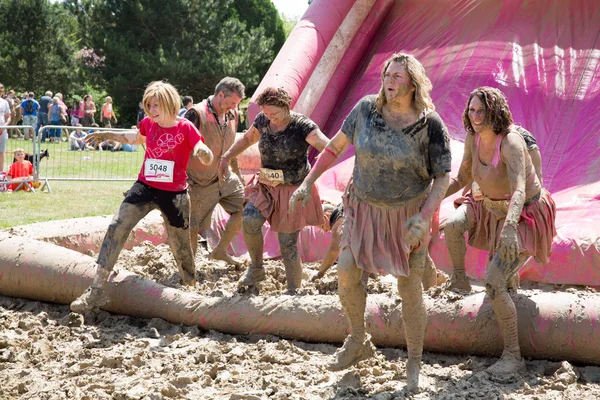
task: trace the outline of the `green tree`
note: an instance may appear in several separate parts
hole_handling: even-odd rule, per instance
[[[142,97],[144,88],[149,82],[162,79],[174,84],[182,95],[192,95],[196,101],[213,93],[215,84],[226,75],[238,77],[248,87],[256,86],[273,58],[273,39],[266,36],[263,26],[250,27],[236,18],[231,18],[230,9],[234,0],[133,0],[126,1],[111,0],[67,0],[67,6],[78,17],[82,42],[104,61],[95,70],[107,93],[112,96],[116,105],[120,107],[122,121],[133,122],[138,103]]]
[[[257,27],[263,27],[265,31],[265,36],[269,38],[273,39],[272,48],[274,54],[277,54],[285,42],[287,35],[285,31],[285,22],[280,16],[277,9],[273,4],[271,0],[234,0],[233,5],[230,9],[233,15],[241,21],[245,23],[248,30]],[[267,72],[268,64],[260,74],[262,76]]]
[[[68,12],[62,3],[52,3],[48,0],[0,0],[0,76],[4,85],[9,88],[14,88],[18,91],[26,90],[40,93],[49,90],[69,93],[81,86],[78,77],[78,63],[74,56],[77,49],[77,26],[75,18]]]

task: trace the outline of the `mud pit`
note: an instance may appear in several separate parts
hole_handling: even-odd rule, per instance
[[[270,335],[232,335],[169,323],[161,319],[144,319],[114,315],[101,311],[80,316],[69,312],[69,307],[0,296],[0,399],[147,399],[404,399],[406,350],[380,347],[377,358],[364,361],[349,370],[333,373],[324,366],[338,346],[286,340]],[[600,399],[600,368],[557,361],[527,360],[527,374],[513,382],[494,382],[485,371],[497,358],[424,353],[421,374],[422,392],[413,399]],[[175,263],[167,246],[144,244],[122,252],[116,270],[129,270],[167,286],[215,297],[232,295],[238,291],[236,282],[243,271],[222,262],[207,262],[200,254],[197,260],[201,281],[195,288],[181,287]],[[319,283],[309,281],[317,273],[318,263],[305,264],[304,275],[305,287],[300,294],[324,294],[336,296],[337,280],[333,267]],[[285,290],[285,272],[281,261],[267,261],[268,280],[262,284],[260,295],[277,296]],[[383,293],[397,298],[395,285],[390,280],[370,279],[368,293]],[[569,288],[583,297],[594,295],[591,288]],[[428,291],[429,296],[455,296],[433,288]],[[551,287],[528,287],[523,293],[555,289]]]

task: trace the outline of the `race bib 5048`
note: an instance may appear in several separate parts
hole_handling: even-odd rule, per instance
[[[145,178],[149,181],[160,182],[173,182],[174,161],[163,160],[153,159],[146,159],[144,166],[144,174]]]

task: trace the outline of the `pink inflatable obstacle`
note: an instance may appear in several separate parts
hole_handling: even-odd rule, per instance
[[[542,265],[529,261],[521,272],[522,278],[541,282],[600,286],[600,118],[600,37],[598,31],[600,4],[597,0],[535,2],[520,0],[501,2],[494,0],[441,2],[433,0],[315,0],[290,36],[254,96],[267,86],[285,87],[295,98],[294,110],[304,113],[314,119],[329,137],[334,135],[353,106],[362,96],[379,92],[381,65],[395,52],[412,53],[423,63],[434,87],[432,97],[453,139],[453,175],[457,170],[462,156],[465,133],[461,118],[469,93],[477,87],[486,85],[500,88],[507,96],[515,121],[536,135],[543,158],[544,185],[552,194],[557,205],[557,231],[550,263]],[[338,165],[326,173],[318,183],[322,198],[338,203],[352,170],[352,150],[341,157]],[[329,240],[315,228],[306,228],[302,235],[303,258],[309,262],[321,259]],[[486,253],[472,249],[467,254],[467,273],[479,279],[484,276]],[[432,257],[440,269],[449,270],[451,264],[442,236],[434,239],[431,245]],[[266,257],[279,256],[276,235],[269,234],[267,226]],[[449,198],[442,206],[441,219],[446,218],[454,209]],[[225,215],[217,213],[213,226],[216,235]],[[241,236],[232,249],[239,255],[245,252]],[[258,108],[254,105],[250,117],[255,117]]]

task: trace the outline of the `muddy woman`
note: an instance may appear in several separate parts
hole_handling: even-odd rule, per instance
[[[302,266],[297,243],[300,230],[306,225],[319,226],[323,224],[323,211],[318,191],[314,189],[305,207],[299,207],[293,212],[288,212],[289,199],[311,169],[308,159],[308,150],[311,145],[321,153],[329,141],[313,121],[306,117],[290,110],[291,98],[282,88],[267,88],[255,100],[262,110],[255,118],[252,126],[222,157],[219,167],[219,176],[228,175],[230,161],[258,141],[261,164],[261,170],[252,177],[246,187],[242,224],[242,231],[251,262],[238,283],[242,286],[253,286],[265,279],[265,270],[263,264],[263,245],[262,226],[267,220],[273,231],[277,232],[283,261],[285,267],[288,292],[292,293],[301,287],[302,275]]]
[[[431,220],[448,187],[451,162],[449,138],[446,127],[437,113],[430,96],[432,86],[421,63],[411,55],[398,53],[385,62],[381,74],[382,85],[378,95],[370,95],[359,101],[344,121],[341,129],[331,141],[303,183],[290,199],[292,209],[299,201],[305,202],[310,198],[313,183],[351,143],[356,155],[352,181],[343,196],[345,216],[340,254],[338,263],[339,297],[350,324],[350,334],[334,356],[330,369],[339,371],[373,355],[375,349],[365,328],[366,289],[361,282],[361,273],[390,274],[398,278],[398,291],[402,301],[402,316],[408,352],[407,369],[407,392],[418,392],[420,367],[426,323],[426,310],[423,298],[422,278],[430,235]]]
[[[183,284],[194,286],[196,280],[194,259],[189,234],[190,206],[186,169],[190,158],[190,152],[204,164],[209,164],[213,158],[212,152],[205,144],[197,128],[189,121],[177,116],[180,102],[179,94],[173,86],[160,80],[149,84],[143,96],[143,107],[147,116],[140,123],[139,131],[132,133],[98,132],[87,136],[85,141],[98,141],[110,140],[132,144],[147,144],[143,163],[137,180],[127,193],[117,213],[111,222],[103,241],[97,262],[96,274],[92,284],[85,292],[70,305],[72,311],[81,313],[106,304],[109,300],[104,292],[104,287],[127,238],[134,226],[152,210],[158,208],[161,212],[165,221],[170,246],[178,267]]]
[[[463,159],[457,177],[452,179],[448,192],[453,193],[459,190],[472,180],[480,188],[467,194],[465,202],[447,220],[445,230],[446,242],[455,269],[464,269],[464,232],[468,232],[469,244],[477,248],[489,249],[485,283],[486,291],[493,308],[504,342],[504,349],[500,360],[489,368],[488,372],[503,378],[524,372],[525,364],[521,357],[518,336],[516,307],[507,290],[508,281],[532,255],[539,262],[547,262],[551,252],[552,241],[555,234],[555,205],[549,193],[543,188],[527,148],[526,141],[515,125],[505,96],[497,89],[489,87],[479,87],[471,93],[462,117],[464,126],[468,133],[465,142]]]

